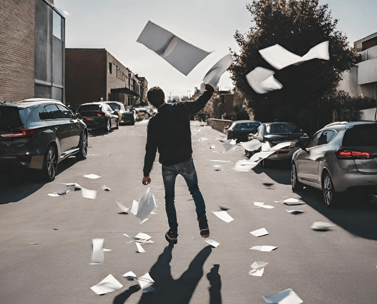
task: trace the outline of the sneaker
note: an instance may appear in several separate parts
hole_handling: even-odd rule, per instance
[[[177,238],[178,236],[177,231],[171,231],[170,229],[166,232],[165,236],[166,240],[170,243],[170,242],[174,244],[177,244]]]
[[[201,218],[200,220],[199,218],[199,223],[200,235],[205,238],[208,238],[210,234],[208,224],[208,222],[206,218]]]

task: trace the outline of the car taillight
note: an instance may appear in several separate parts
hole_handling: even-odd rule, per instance
[[[294,142],[290,142],[292,143],[288,146],[291,148],[294,148],[296,146]]]
[[[90,118],[86,118],[86,120],[92,121],[94,119]]]
[[[6,133],[1,134],[1,137],[8,138],[29,138],[33,136],[34,130],[33,129],[29,129],[22,127],[15,127],[17,128],[12,128],[12,132]]]
[[[348,149],[344,149],[340,148],[335,151],[337,158],[344,159],[364,158],[369,158],[371,155],[372,154],[368,152],[352,151]]]
[[[233,130],[234,129],[229,129],[231,128],[227,129],[227,132],[232,132]]]
[[[289,152],[289,149],[280,149],[277,151],[282,152]]]
[[[96,115],[101,116],[105,116],[103,114],[99,113]]]

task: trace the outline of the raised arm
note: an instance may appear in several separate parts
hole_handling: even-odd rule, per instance
[[[205,86],[205,91],[199,96],[197,100],[193,101],[188,101],[184,102],[184,104],[189,113],[189,114],[193,114],[199,111],[204,108],[207,102],[208,102],[212,95],[214,91],[213,87],[211,85],[207,84]]]

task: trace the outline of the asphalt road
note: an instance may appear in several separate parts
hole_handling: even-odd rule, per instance
[[[168,228],[164,207],[164,195],[160,165],[156,164],[152,174],[151,192],[155,195],[158,207],[145,223],[139,226],[139,220],[132,214],[120,214],[116,201],[130,208],[134,199],[139,200],[147,188],[141,184],[146,134],[146,123],[138,123],[134,126],[124,126],[108,134],[93,133],[89,140],[89,155],[87,160],[78,162],[72,157],[59,165],[59,174],[53,183],[42,184],[30,173],[1,173],[0,179],[0,304],[25,303],[32,304],[117,303],[180,303],[264,303],[262,296],[270,296],[291,287],[305,303],[377,303],[377,250],[377,206],[364,200],[357,195],[344,199],[344,206],[336,210],[328,210],[322,202],[321,192],[307,188],[301,195],[291,192],[288,167],[284,166],[265,169],[257,167],[247,174],[231,170],[236,162],[244,153],[240,147],[223,154],[223,147],[217,138],[225,138],[222,134],[198,123],[192,124],[194,157],[199,179],[199,185],[206,202],[211,234],[210,238],[221,244],[213,249],[200,237],[193,201],[182,178],[178,177],[176,185],[176,203],[179,225],[178,245],[168,247],[163,235]],[[55,198],[47,195],[63,188],[62,183],[75,182],[88,189],[97,190],[97,198],[93,200],[82,198],[80,190]],[[105,253],[105,263],[100,266],[90,266],[91,242],[92,238],[105,238],[105,248],[113,250]],[[119,291],[99,296],[89,289],[111,273],[123,286]],[[138,277],[148,272],[155,281],[155,291],[144,295],[135,282],[126,280],[122,275],[132,270]],[[143,245],[147,253],[137,253],[135,243],[130,243],[123,233],[133,236],[140,232],[150,234],[154,243]],[[226,206],[234,221],[226,224],[210,211],[219,211],[219,205]],[[309,229],[315,220],[336,224],[332,231],[320,232]],[[250,276],[251,264],[256,261],[268,262],[262,277]],[[295,197],[306,204],[292,207],[273,202]],[[274,252],[261,252],[249,249],[258,245],[270,245],[279,247]],[[255,238],[250,232],[260,228],[267,228],[269,235]],[[254,201],[274,205],[274,209],[255,208]],[[298,215],[289,214],[286,209],[303,209],[305,213]],[[95,180],[85,179],[83,175],[92,173],[102,177]],[[214,164],[224,165],[221,171],[214,171]],[[102,185],[112,188],[110,192],[102,191]],[[210,160],[224,160],[229,162],[214,162]],[[209,140],[197,141],[204,137]]]

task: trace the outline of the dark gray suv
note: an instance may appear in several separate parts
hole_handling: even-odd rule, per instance
[[[76,117],[67,107],[59,101],[48,99],[29,99],[21,101],[0,103],[0,168],[6,168],[21,167],[40,170],[44,179],[51,181],[55,179],[58,163],[71,155],[75,155],[80,159],[86,159],[88,143],[88,135],[87,128],[84,122]]]

